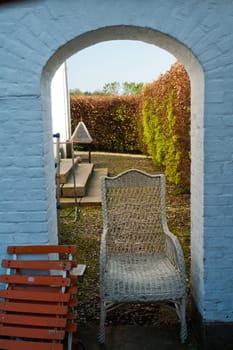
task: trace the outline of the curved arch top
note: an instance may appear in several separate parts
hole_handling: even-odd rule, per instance
[[[185,67],[188,72],[192,72],[194,65],[199,66],[199,70],[202,71],[201,65],[190,49],[189,49],[183,44],[175,38],[167,34],[161,32],[155,29],[135,26],[123,25],[114,25],[116,26],[101,27],[97,29],[81,34],[67,42],[66,44],[59,48],[57,50],[54,55],[50,58],[45,67],[45,70],[53,75],[58,67],[68,58],[74,54],[84,49],[101,42],[115,40],[135,40],[140,41],[157,46],[167,51],[175,56]]]

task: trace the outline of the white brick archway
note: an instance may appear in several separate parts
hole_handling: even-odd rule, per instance
[[[61,63],[71,55],[87,47],[106,40],[138,40],[158,46],[168,51],[176,57],[185,67],[189,74],[191,85],[192,98],[191,96],[192,110],[191,150],[192,156],[192,179],[191,183],[192,189],[191,204],[193,203],[191,210],[192,216],[192,248],[192,269],[193,293],[199,302],[201,303],[199,296],[201,292],[200,287],[200,282],[203,277],[204,268],[201,264],[202,260],[200,254],[195,248],[197,244],[203,243],[203,222],[195,219],[203,217],[203,185],[202,181],[203,177],[203,104],[204,75],[200,64],[191,51],[175,39],[158,31],[134,26],[112,26],[98,29],[77,37],[62,47],[51,58],[44,69],[42,80],[42,94],[45,108],[44,109],[43,117],[46,121],[51,119],[49,94],[51,79],[54,73]]]
[[[192,130],[191,134],[192,154],[191,204],[192,208],[192,292],[203,321],[207,323],[221,322],[229,324],[233,322],[233,256],[232,252],[233,238],[232,232],[233,222],[233,164],[232,160],[233,138],[232,97],[233,75],[233,41],[232,27],[233,5],[231,1],[205,0],[177,1],[149,0],[144,4],[136,0],[108,0],[97,1],[71,0],[67,3],[57,0],[38,0],[0,6],[0,57],[1,66],[0,85],[0,153],[1,161],[0,236],[1,240],[0,255],[4,256],[6,245],[10,243],[44,243],[56,241],[56,218],[50,101],[50,84],[52,76],[60,64],[68,57],[74,53],[96,43],[106,40],[123,39],[139,40],[157,45],[169,51],[183,63],[190,76],[192,93]]]

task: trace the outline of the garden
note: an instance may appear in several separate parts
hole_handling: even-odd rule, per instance
[[[96,168],[108,168],[109,175],[113,176],[132,168],[136,168],[151,174],[162,173],[166,175],[166,205],[169,230],[179,237],[185,256],[187,279],[187,289],[189,294],[190,254],[190,141],[190,84],[187,72],[181,64],[177,61],[168,72],[152,83],[140,87],[140,91],[134,94],[120,96],[113,93],[89,96],[73,94],[70,99],[72,127],[73,131],[80,120],[84,122],[93,139],[92,150],[103,153],[92,153],[92,162]],[[78,218],[75,222],[75,214],[67,210],[61,210],[60,236],[60,244],[77,244],[77,259],[80,264],[86,264],[85,275],[79,280],[78,298],[79,302],[78,311],[79,323],[95,322],[99,321],[99,262],[100,240],[102,229],[102,214],[100,205],[81,205],[79,209]],[[107,323],[112,324],[155,325],[177,323],[177,318],[174,312],[164,305],[157,304],[143,306],[137,305],[126,305],[116,309],[107,315]],[[189,302],[187,315],[189,315]]]
[[[102,229],[102,214],[100,205],[86,205],[78,207],[79,211],[77,222],[75,222],[74,211],[70,213],[70,209],[63,209],[61,212],[60,237],[61,244],[75,244],[77,247],[77,257],[78,263],[86,265],[86,269],[83,277],[79,279],[78,298],[79,302],[78,309],[78,314],[79,324],[84,324],[88,322],[98,322],[99,318],[99,262],[100,240]],[[180,192],[177,186],[168,181],[166,182],[166,200],[167,216],[169,228],[179,239],[185,255],[187,278],[188,292],[189,290],[190,250],[190,215],[189,194]],[[110,324],[126,324],[151,325],[170,324],[177,323],[177,318],[174,312],[169,310],[165,305],[156,304],[143,307],[140,305],[126,305],[108,314],[107,322]],[[98,154],[92,154],[92,160],[96,168],[108,168],[109,175],[115,175],[127,169],[136,168],[151,174],[164,173],[163,167],[156,165],[150,157],[139,157],[130,155]]]

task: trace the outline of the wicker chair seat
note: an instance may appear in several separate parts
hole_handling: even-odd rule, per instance
[[[179,270],[171,264],[170,260],[165,256],[161,254],[141,255],[118,255],[112,256],[107,267],[105,295],[105,299],[107,300],[109,295],[111,301],[120,302],[148,302],[175,299],[183,296],[183,283],[182,283]]]

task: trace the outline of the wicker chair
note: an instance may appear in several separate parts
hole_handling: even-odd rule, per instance
[[[164,301],[173,302],[181,322],[180,333],[181,342],[185,342],[187,334],[185,315],[186,297],[186,280],[184,259],[182,250],[178,240],[169,230],[167,226],[165,203],[165,175],[150,175],[135,169],[131,169],[113,177],[101,177],[103,220],[103,231],[101,240],[100,259],[100,305],[101,309],[99,343],[105,343],[105,325],[106,313],[114,304],[123,303],[139,303]]]

